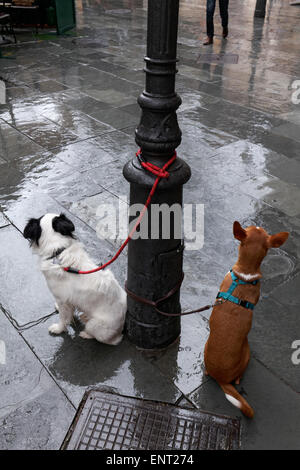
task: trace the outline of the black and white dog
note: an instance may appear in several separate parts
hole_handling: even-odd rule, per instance
[[[60,334],[65,330],[67,325],[71,323],[75,309],[84,314],[79,318],[85,323],[85,329],[79,334],[83,338],[94,338],[101,342],[115,346],[121,342],[126,310],[126,294],[116,280],[112,272],[108,269],[87,275],[73,274],[64,271],[61,267],[70,267],[82,270],[90,270],[98,267],[88,256],[83,246],[73,235],[75,228],[72,222],[64,214],[58,215],[49,213],[38,219],[29,219],[23,234],[25,238],[30,240],[33,251],[40,259],[40,267],[46,279],[49,288],[56,300],[56,307],[60,314],[59,322],[51,325],[48,330],[54,334]]]

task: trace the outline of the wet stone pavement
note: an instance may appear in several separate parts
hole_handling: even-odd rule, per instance
[[[0,105],[0,312],[0,339],[6,344],[6,361],[0,361],[0,449],[57,449],[61,444],[86,389],[97,386],[132,396],[174,403],[241,418],[243,449],[300,449],[300,366],[292,363],[292,343],[300,338],[299,308],[300,304],[300,104],[292,103],[293,82],[300,78],[299,46],[300,42],[300,7],[293,7],[283,0],[269,0],[265,20],[253,18],[255,0],[230,0],[230,23],[228,40],[222,40],[218,12],[215,17],[216,33],[214,46],[202,47],[205,30],[205,1],[181,0],[178,51],[180,61],[176,87],[183,101],[177,116],[184,136],[177,153],[191,165],[192,177],[184,189],[184,201],[201,203],[205,206],[204,247],[196,251],[186,251],[184,261],[185,280],[181,292],[183,309],[204,305],[215,297],[220,281],[236,259],[238,246],[232,235],[232,221],[262,226],[271,233],[288,230],[291,236],[282,249],[272,250],[263,264],[262,297],[255,311],[250,340],[252,359],[239,388],[257,413],[251,423],[226,401],[219,387],[203,373],[203,349],[208,333],[208,320],[210,312],[182,318],[182,333],[179,341],[166,351],[154,357],[138,352],[126,339],[116,348],[79,338],[77,322],[60,336],[49,336],[48,327],[56,315],[53,301],[26,241],[21,235],[26,219],[50,212],[64,212],[74,221],[77,235],[98,263],[111,258],[119,244],[118,240],[102,241],[95,235],[98,223],[97,208],[100,204],[127,204],[128,185],[122,175],[122,166],[135,154],[134,130],[141,116],[136,100],[144,87],[143,62],[146,39],[146,2],[142,0],[77,1],[77,31],[67,37],[34,37],[30,30],[18,33],[19,44],[1,47],[0,76],[7,85],[7,105]],[[126,253],[111,267],[121,284],[126,280]]]

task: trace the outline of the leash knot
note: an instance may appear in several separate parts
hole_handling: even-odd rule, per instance
[[[158,167],[158,166],[146,161],[145,160],[142,155],[142,152],[140,148],[136,154],[136,155],[142,167],[154,175],[159,178],[168,178],[169,176],[169,172],[165,169],[175,160],[176,156],[176,152],[174,151],[173,157],[171,158],[163,168]]]

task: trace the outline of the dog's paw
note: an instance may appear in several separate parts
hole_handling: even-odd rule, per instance
[[[55,324],[50,325],[48,329],[50,333],[55,334],[60,334],[65,330],[64,326],[58,323],[53,323]]]
[[[113,346],[116,346],[120,344],[123,338],[123,335],[120,335],[116,337],[107,344],[109,344]]]
[[[79,335],[81,338],[86,339],[93,339],[93,337],[86,332],[85,331],[81,331]]]

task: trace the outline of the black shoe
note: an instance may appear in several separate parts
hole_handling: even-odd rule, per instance
[[[227,38],[228,34],[228,27],[224,27],[223,30],[223,38]]]
[[[213,44],[213,37],[206,36],[208,37],[206,39],[203,43],[203,45],[209,45]]]

